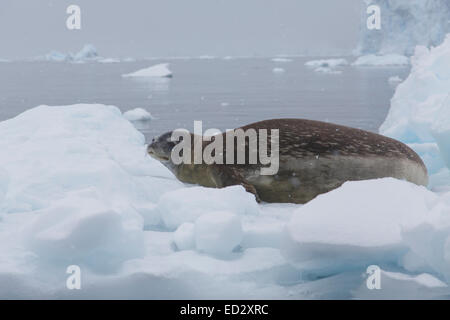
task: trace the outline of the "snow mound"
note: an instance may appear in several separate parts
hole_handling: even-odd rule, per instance
[[[229,253],[241,243],[243,236],[242,226],[239,217],[234,214],[227,212],[214,212],[200,216],[195,223],[195,242],[197,250],[210,254],[217,255],[224,255]]]
[[[158,64],[150,67],[148,68],[142,69],[132,73],[122,75],[124,76],[122,77],[162,77],[169,78],[173,76],[172,72],[168,69],[169,65],[168,63],[161,63],[163,64]]]
[[[177,247],[178,250],[186,250],[195,249],[195,225],[192,223],[182,223],[184,224],[180,225],[174,233],[174,242]]]
[[[0,147],[4,153],[0,160],[0,189],[4,199],[0,204],[1,212],[6,214],[5,221],[11,215],[28,216],[22,221],[24,246],[38,255],[41,263],[54,261],[75,262],[95,268],[113,268],[126,259],[139,256],[142,252],[143,215],[155,204],[162,193],[181,186],[164,166],[146,155],[144,136],[133,127],[131,123],[124,119],[118,108],[104,105],[74,105],[59,107],[41,106],[31,109],[12,119],[0,123]]]
[[[237,215],[257,215],[260,211],[253,195],[246,192],[242,186],[230,186],[230,187],[219,189],[200,187],[193,187],[180,189],[165,193],[159,200],[158,204],[153,211],[154,215],[151,217],[150,224],[157,222],[160,217],[166,227],[173,230],[177,228],[185,222],[194,222],[201,215],[216,211],[225,211],[233,213]],[[149,225],[148,220],[145,225]]]
[[[387,117],[379,130],[381,134],[400,140],[418,147],[424,156],[424,151],[433,150],[429,148],[420,148],[421,144],[437,144],[440,155],[450,169],[450,99],[449,95],[450,79],[450,37],[449,35],[441,46],[430,49],[423,47],[417,47],[416,52],[412,59],[412,70],[407,79],[398,86],[391,102],[391,107]],[[442,166],[427,166],[430,172],[436,172],[442,169]],[[432,153],[428,158],[437,158]],[[438,164],[437,160],[433,161],[434,165]]]
[[[149,112],[142,108],[137,108],[124,112],[123,116],[128,120],[131,121],[148,121],[154,119],[152,115]]]
[[[448,22],[450,15],[450,2],[446,0],[365,0],[362,6],[361,19],[361,31],[359,44],[355,52],[356,55],[376,54],[389,54],[412,55],[414,51],[415,46],[420,45],[429,47],[441,44],[444,39],[446,34],[450,31],[450,25]],[[367,20],[369,16],[366,11],[369,5],[379,5],[381,12],[381,30],[369,30],[367,27]]]
[[[430,210],[438,200],[437,196],[423,187],[391,178],[346,183],[341,187],[318,197],[297,210],[288,224],[286,230],[286,238],[284,248],[285,256],[297,266],[306,269],[327,273],[338,272],[360,266],[367,266],[373,264],[382,265],[396,262],[408,247],[403,238],[402,233],[404,229],[411,229],[423,223]]]
[[[366,55],[359,57],[356,61],[351,64],[354,66],[400,66],[409,65],[410,61],[408,57],[402,55],[394,54],[381,55],[377,55],[369,54],[371,55]]]

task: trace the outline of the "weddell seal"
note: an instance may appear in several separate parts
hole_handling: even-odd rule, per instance
[[[160,161],[174,173],[180,181],[210,187],[219,188],[235,185],[241,185],[249,192],[253,193],[258,201],[275,202],[306,203],[319,195],[339,187],[345,182],[390,177],[408,181],[420,185],[428,185],[427,169],[419,156],[405,144],[384,136],[358,129],[318,121],[299,119],[275,119],[257,122],[207,138],[189,133],[180,140],[180,134],[169,132],[155,138],[147,148],[149,154]],[[200,159],[190,150],[211,151],[213,144],[224,148],[216,148],[211,154],[216,161],[212,164],[210,159]],[[262,147],[276,164],[267,162],[267,158],[251,149],[256,146]],[[251,134],[258,131],[262,132],[266,131],[266,136],[262,135],[271,142],[265,145],[261,144],[262,138]],[[174,160],[174,153],[186,161]],[[238,151],[245,149],[245,156],[240,156]],[[187,145],[191,150],[185,149]],[[184,142],[183,148],[179,147]]]

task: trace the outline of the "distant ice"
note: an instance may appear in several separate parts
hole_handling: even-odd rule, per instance
[[[86,44],[79,52],[75,54],[69,53],[67,54],[56,51],[51,52],[43,58],[48,61],[63,62],[73,62],[78,63],[86,61],[94,61],[99,59],[98,52],[94,46],[90,44]],[[39,61],[42,58],[38,58]]]
[[[124,112],[123,116],[128,120],[131,121],[146,121],[154,119],[152,115],[146,110],[142,108],[137,108]]]
[[[410,61],[408,57],[401,55],[396,54],[378,55],[374,55],[370,54],[372,55],[367,55],[359,57],[356,61],[351,64],[354,66],[396,66],[396,65],[400,66],[409,65]]]
[[[117,63],[121,62],[120,59],[112,58],[106,58],[102,59],[99,59],[98,62],[101,63]]]
[[[284,63],[291,62],[294,60],[287,58],[278,57],[276,58],[272,58],[271,61],[273,62],[280,63]]]
[[[313,70],[318,73],[331,74],[341,74],[342,72],[342,70],[336,70],[332,68],[328,67],[318,67]]]
[[[335,67],[348,65],[348,61],[345,59],[340,58],[338,59],[330,59],[312,60],[305,63],[305,66],[310,67],[317,68],[321,67],[326,68],[335,68]]]
[[[305,66],[312,68],[314,68],[314,71],[319,73],[334,74],[341,74],[343,70],[339,70],[336,68],[348,65],[348,61],[346,59],[340,58],[338,59],[328,59],[312,60],[305,63]]]
[[[393,76],[388,79],[388,83],[393,87],[395,87],[404,80],[402,79],[398,76]]]
[[[216,59],[216,57],[211,55],[202,55],[198,57],[198,59],[205,60],[211,60]]]
[[[122,75],[124,76],[122,77],[158,77],[169,78],[173,76],[173,74],[169,68],[169,64],[167,63],[161,63],[163,64],[158,64],[150,67],[148,68],[142,69],[132,73]]]
[[[278,74],[286,73],[285,72],[285,70],[286,69],[277,67],[272,69],[273,73]]]

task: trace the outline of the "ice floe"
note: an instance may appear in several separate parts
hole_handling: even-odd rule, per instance
[[[136,109],[129,110],[123,113],[123,115],[127,120],[132,121],[148,121],[154,119],[154,118],[151,114],[151,113],[146,110],[142,108],[134,108]]]
[[[402,66],[409,65],[410,61],[408,57],[401,55],[395,54],[379,55],[375,55],[371,54],[369,55],[365,55],[358,58],[351,64],[354,66]]]
[[[139,70],[135,72],[127,74],[124,74],[123,77],[156,77],[169,78],[173,76],[172,72],[169,68],[169,64],[167,63],[162,63],[143,69]]]

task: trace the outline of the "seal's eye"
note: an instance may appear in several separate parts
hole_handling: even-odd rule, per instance
[[[155,142],[155,138],[154,139],[153,137],[152,142]]]

